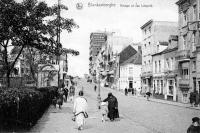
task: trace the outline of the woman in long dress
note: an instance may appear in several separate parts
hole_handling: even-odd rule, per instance
[[[87,105],[88,107],[87,100],[84,96],[83,98],[83,91],[81,91],[80,90],[79,95],[74,101],[73,113],[74,113],[78,127],[78,130],[82,130],[85,123],[85,116],[84,114],[87,110]]]

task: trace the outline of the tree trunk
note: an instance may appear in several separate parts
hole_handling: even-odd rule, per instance
[[[10,86],[10,71],[8,70],[6,74],[6,85],[8,89]]]

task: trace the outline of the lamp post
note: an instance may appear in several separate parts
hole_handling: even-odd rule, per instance
[[[100,104],[101,100],[100,89],[100,68],[97,69],[99,69],[98,82],[98,93],[97,97],[98,105],[98,109],[102,108],[101,107]]]

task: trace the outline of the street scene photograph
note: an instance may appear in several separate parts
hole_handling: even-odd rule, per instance
[[[200,133],[200,0],[0,0],[0,133],[117,133]]]

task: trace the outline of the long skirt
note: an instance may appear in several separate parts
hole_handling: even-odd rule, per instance
[[[85,118],[83,113],[81,113],[76,116],[76,120],[78,127],[83,126],[85,123]]]

